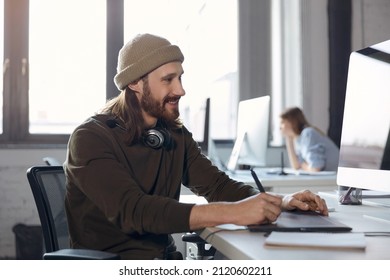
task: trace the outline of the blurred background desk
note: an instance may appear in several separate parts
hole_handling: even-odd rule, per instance
[[[267,174],[270,169],[268,168],[256,168],[255,171],[266,191],[286,194],[307,189],[311,190],[313,192],[324,192],[337,190],[336,178],[336,174],[329,174],[325,173],[324,175],[316,174],[318,175],[299,175],[291,174],[287,175]],[[256,188],[257,188],[250,172],[250,170],[238,170],[234,172],[225,171],[231,178],[237,181],[243,182]],[[181,191],[181,195],[194,195],[190,190],[183,186]]]
[[[329,206],[335,208],[335,212],[331,212],[330,216],[353,228],[352,232],[387,232],[387,236],[365,236],[367,246],[365,250],[355,249],[306,248],[280,247],[272,247],[264,245],[265,239],[264,233],[256,233],[250,232],[243,227],[239,227],[232,225],[223,225],[220,227],[212,227],[204,229],[199,235],[203,238],[207,238],[207,241],[211,244],[228,259],[261,259],[274,260],[293,259],[302,260],[317,259],[324,260],[341,259],[345,260],[356,259],[390,259],[390,222],[383,220],[377,220],[365,216],[378,211],[386,211],[390,216],[390,208],[371,205],[338,205],[335,199],[328,197],[326,199]],[[219,231],[224,228],[231,229],[243,229],[236,231],[229,230]]]
[[[314,192],[337,190],[336,177],[336,173],[330,173],[326,172],[322,173],[314,173],[310,175],[291,174],[285,175],[271,174],[267,173],[272,170],[278,173],[278,169],[260,168],[256,168],[254,169],[266,190],[277,193],[290,193],[306,189],[308,189]],[[253,179],[249,170],[238,170],[236,171],[227,173],[232,179],[246,183],[256,187]]]

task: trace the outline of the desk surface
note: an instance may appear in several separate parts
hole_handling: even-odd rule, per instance
[[[314,173],[311,175],[299,175],[291,174],[287,175],[267,174],[267,172],[271,169],[267,168],[256,168],[255,171],[257,175],[261,181],[263,186],[269,191],[284,193],[290,193],[307,188],[313,191],[327,191],[337,189],[336,185],[338,185],[336,181],[337,177],[336,173],[332,174],[326,173]],[[233,172],[226,172],[232,179],[249,184],[255,186],[254,180],[249,170],[240,170]]]
[[[230,259],[265,259],[269,260],[298,259],[317,259],[324,260],[341,259],[345,260],[354,259],[390,259],[390,236],[385,236],[365,237],[367,245],[365,250],[355,249],[333,249],[327,248],[323,249],[311,248],[271,247],[264,245],[265,239],[264,233],[252,233],[242,227],[238,227],[233,225],[223,225],[220,227],[215,227],[207,228],[200,233],[200,237],[204,238],[226,257]],[[390,222],[377,220],[365,217],[364,215],[378,211],[386,211],[390,216],[390,208],[370,205],[348,206],[350,205],[338,205],[335,198],[326,198],[329,206],[335,208],[335,212],[331,212],[330,216],[343,223],[352,227],[354,232],[390,232]],[[222,229],[228,229],[230,230],[219,231]]]
[[[257,175],[261,181],[266,190],[277,193],[291,193],[305,189],[309,189],[314,192],[323,191],[331,191],[337,189],[336,180],[336,174],[326,175],[288,175],[284,176],[275,174],[267,174],[268,168],[256,168],[255,170]],[[256,185],[252,176],[249,170],[238,170],[233,173],[231,172],[226,172],[231,178],[239,182],[243,182],[256,188]],[[189,195],[194,194],[186,188],[184,186],[181,193],[185,195]]]

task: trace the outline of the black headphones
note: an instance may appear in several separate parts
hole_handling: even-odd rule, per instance
[[[167,129],[166,129],[162,127],[155,127],[155,128],[147,130],[145,132],[142,137],[143,143],[147,146],[154,149],[158,149],[163,147],[165,148],[169,148],[172,140],[171,141],[171,136]],[[113,128],[117,127],[125,131],[127,130],[124,127],[120,126],[115,119],[107,119],[106,123],[108,127]]]
[[[143,141],[145,145],[154,149],[158,149],[162,147],[167,148],[170,146],[171,142],[171,138],[170,134],[167,129],[160,127],[155,127],[157,128],[150,129],[146,131],[145,132],[143,136]]]

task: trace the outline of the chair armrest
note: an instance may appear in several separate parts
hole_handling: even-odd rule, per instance
[[[185,233],[182,237],[182,241],[185,242],[192,243],[196,245],[196,249],[192,250],[191,248],[188,248],[187,253],[191,259],[203,260],[208,259],[213,259],[216,252],[216,249],[209,244],[203,239],[200,237],[198,233],[194,232],[189,232],[191,233]]]
[[[193,232],[189,233],[185,233],[183,236],[182,234],[182,241],[187,242],[195,243],[200,244],[206,244],[207,242],[200,237],[197,233]]]
[[[120,256],[116,254],[102,251],[85,249],[62,249],[57,251],[46,253],[44,254],[43,259],[46,260],[111,260],[120,259]]]

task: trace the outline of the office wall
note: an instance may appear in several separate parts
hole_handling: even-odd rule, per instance
[[[352,35],[352,48],[354,51],[383,41],[390,40],[390,1],[386,0],[353,0],[353,10]]]
[[[0,150],[0,258],[15,258],[15,238],[11,228],[18,223],[23,223],[31,225],[39,224],[39,221],[32,195],[26,177],[26,169],[32,165],[43,164],[42,157],[51,156],[63,161],[66,153],[65,149],[4,149]],[[390,39],[390,0],[353,0],[354,14],[353,32],[354,40],[353,45],[355,49],[385,40]],[[312,48],[311,54],[319,56],[321,63],[327,55],[326,40],[327,36],[326,29],[326,0],[310,1],[311,5],[305,6],[312,26],[309,33],[315,35],[306,47]],[[310,94],[310,98],[306,103],[309,114],[308,118],[326,130],[328,117],[326,109],[317,110],[318,106],[323,104],[327,98],[327,91],[314,91]],[[312,83],[314,87],[319,83],[326,83],[321,77],[327,78],[327,67],[325,66],[312,72],[313,78]],[[280,149],[271,149],[269,153],[269,163],[278,164]],[[321,21],[315,21],[317,17]]]

